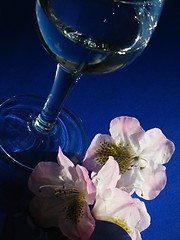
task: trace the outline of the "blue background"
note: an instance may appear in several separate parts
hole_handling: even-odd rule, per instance
[[[179,0],[167,0],[157,28],[147,48],[135,62],[122,70],[111,74],[103,75],[84,75],[74,88],[72,93],[66,103],[66,106],[82,119],[89,143],[96,133],[108,133],[109,125],[110,120],[117,116],[126,115],[138,118],[143,128],[147,130],[154,127],[160,128],[168,138],[175,142],[176,150],[170,162],[166,164],[168,181],[166,187],[155,200],[147,202],[147,207],[151,217],[151,226],[142,234],[143,240],[164,240],[168,239],[175,240],[180,240],[180,139],[180,62],[179,58],[180,50],[180,33]],[[7,0],[1,2],[0,9],[0,100],[10,97],[17,94],[28,93],[47,97],[47,96],[52,85],[57,63],[46,52],[41,45],[40,41],[37,34],[34,22],[34,1],[17,1]]]

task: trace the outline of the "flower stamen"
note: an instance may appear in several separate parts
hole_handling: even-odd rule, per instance
[[[104,141],[105,142],[100,143],[100,145],[95,154],[96,156],[96,160],[103,166],[111,155],[118,163],[120,170],[120,171],[122,174],[126,172],[127,170],[131,170],[135,167],[138,167],[139,165],[138,160],[139,162],[140,157],[135,155],[134,156],[133,151],[129,143],[126,144],[126,145],[122,143],[116,144],[116,143]]]
[[[84,208],[85,198],[83,194],[79,194],[72,199],[71,200],[66,209],[66,217],[70,220],[75,224],[78,224],[81,218],[84,213]]]
[[[113,223],[118,225],[122,228],[127,232],[129,236],[132,236],[132,230],[130,229],[125,221],[121,219],[115,218],[110,218],[106,220],[112,222],[113,222]]]
[[[39,192],[46,191],[46,192],[48,191],[52,191],[52,193],[54,196],[64,198],[72,196],[79,194],[79,191],[75,188],[71,186],[67,185],[67,187],[65,184],[61,185],[52,185],[48,184],[50,185],[43,185],[39,187]]]
[[[134,187],[136,191],[140,191],[140,196],[143,197],[144,196],[144,192],[143,191],[140,187],[134,186]]]

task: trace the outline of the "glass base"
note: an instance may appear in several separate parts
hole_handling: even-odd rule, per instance
[[[0,147],[5,156],[10,159],[26,168],[32,169],[41,161],[57,161],[57,154],[60,145],[65,155],[71,159],[75,164],[81,160],[85,150],[85,135],[83,130],[81,121],[75,117],[72,113],[65,109],[62,109],[57,121],[54,131],[50,134],[43,134],[37,131],[32,124],[32,122],[39,114],[44,106],[45,100],[39,97],[28,95],[19,95],[6,100],[0,106]]]

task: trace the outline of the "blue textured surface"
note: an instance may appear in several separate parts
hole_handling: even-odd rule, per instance
[[[86,130],[89,142],[93,138],[96,133],[108,133],[109,123],[111,119],[117,116],[124,115],[133,116],[139,119],[144,129],[149,129],[155,127],[161,128],[165,135],[175,143],[176,149],[175,153],[169,163],[166,165],[168,181],[165,189],[155,200],[147,202],[147,207],[152,219],[151,226],[142,234],[143,240],[164,240],[168,239],[175,240],[180,240],[180,176],[179,172],[180,166],[180,82],[180,62],[179,58],[180,50],[180,34],[179,1],[175,0],[167,0],[160,20],[157,28],[147,48],[137,60],[126,68],[118,72],[106,75],[92,76],[83,76],[75,87],[66,104],[66,106],[82,119]],[[12,1],[8,0],[1,3],[0,14],[0,100],[10,97],[17,94],[28,93],[46,97],[52,85],[56,67],[56,63],[44,50],[37,35],[33,19],[34,1]],[[0,231],[4,228],[3,222],[5,217],[3,204],[8,204],[2,199],[5,197],[13,202],[13,195],[21,190],[8,189],[13,178],[17,180],[16,175],[8,165],[3,162],[0,164],[1,188],[1,206],[2,214],[0,214]]]

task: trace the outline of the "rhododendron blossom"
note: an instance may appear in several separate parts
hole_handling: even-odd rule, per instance
[[[30,204],[30,212],[36,224],[44,228],[54,227],[58,227],[65,236],[72,240],[88,240],[93,232],[95,227],[95,220],[101,220],[113,223],[119,226],[125,230],[132,240],[140,240],[141,238],[140,232],[147,228],[150,223],[150,218],[145,207],[144,203],[137,199],[133,199],[128,193],[116,187],[117,183],[120,179],[119,168],[118,164],[111,156],[98,173],[92,172],[90,178],[87,170],[83,167],[79,165],[74,166],[74,165],[62,152],[59,148],[58,163],[48,162],[40,162],[35,168],[29,178],[29,188],[35,195]],[[89,205],[92,205],[91,211]]]
[[[118,163],[111,157],[110,157],[97,174],[92,172],[92,179],[96,187],[96,201],[92,211],[94,217],[99,220],[102,220],[114,223],[121,227],[128,233],[132,240],[140,240],[141,238],[140,232],[144,230],[149,226],[150,222],[150,217],[143,202],[138,199],[134,199],[126,192],[116,187],[118,181],[120,176],[119,171]]]
[[[87,151],[82,164],[90,171],[98,172],[111,156],[116,160],[119,166],[121,177],[116,186],[126,191],[131,194],[134,192],[139,196],[147,200],[155,198],[165,186],[166,182],[166,168],[162,165],[168,162],[174,151],[174,144],[169,140],[165,136],[160,129],[156,128],[145,131],[140,125],[139,121],[135,118],[122,116],[123,117],[118,117],[112,120],[110,124],[110,135],[102,134],[97,134],[92,141]]]
[[[44,228],[54,227],[58,227],[67,238],[71,240],[88,240],[94,231],[97,220],[113,223],[125,230],[132,240],[141,240],[141,232],[147,228],[150,224],[150,217],[147,211],[145,204],[137,198],[131,196],[134,192],[142,198],[149,200],[155,198],[165,186],[166,182],[166,168],[162,165],[169,161],[175,149],[174,144],[169,140],[165,136],[160,129],[156,128],[145,131],[141,126],[137,119],[130,117],[117,117],[110,122],[110,135],[104,134],[97,134],[92,141],[85,155],[82,166],[78,164],[75,166],[63,153],[59,148],[57,163],[53,162],[40,162],[35,168],[29,178],[29,188],[35,195],[31,201],[29,207],[30,213],[35,223]]]
[[[94,230],[95,225],[95,221],[92,216],[88,205],[93,204],[95,199],[95,186],[89,177],[88,172],[85,168],[79,165],[74,166],[74,165],[59,149],[58,159],[58,163],[48,162],[40,162],[33,171],[29,179],[29,188],[35,195],[30,204],[30,212],[35,222],[43,228],[54,227],[58,227],[66,237],[72,240],[78,239],[83,240],[88,240]]]

